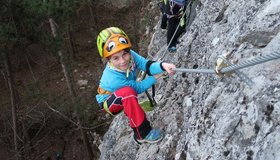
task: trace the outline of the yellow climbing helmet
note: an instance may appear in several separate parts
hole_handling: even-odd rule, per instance
[[[131,48],[131,43],[128,37],[125,32],[121,29],[117,27],[110,27],[105,29],[100,32],[97,38],[97,45],[99,53],[102,58],[106,58],[124,49]]]

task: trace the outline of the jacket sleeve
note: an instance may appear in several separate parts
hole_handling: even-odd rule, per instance
[[[135,52],[136,51],[131,50],[131,53],[133,57],[134,61],[136,64],[136,68],[140,69],[138,70],[146,71],[146,66],[148,62],[149,61]],[[160,62],[155,62],[150,65],[149,70],[152,75],[157,74],[158,74],[164,71],[161,66]]]
[[[171,15],[170,8],[169,1],[167,0],[165,4],[164,2],[163,9],[165,14],[170,15]]]

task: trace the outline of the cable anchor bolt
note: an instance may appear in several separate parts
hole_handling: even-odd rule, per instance
[[[227,67],[229,66],[227,62],[227,57],[229,56],[225,55],[220,55],[222,56],[218,56],[218,58],[215,65],[216,65],[215,68],[215,73],[220,77],[227,78],[225,77],[229,77],[235,72],[222,73],[221,71],[222,69]]]

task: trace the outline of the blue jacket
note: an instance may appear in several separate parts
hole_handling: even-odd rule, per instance
[[[133,59],[134,64],[128,74],[128,76],[126,72],[117,70],[111,67],[107,64],[103,72],[99,85],[101,88],[112,93],[121,88],[125,86],[129,86],[133,88],[136,92],[138,94],[142,93],[148,89],[154,84],[156,83],[156,79],[152,76],[148,76],[143,80],[141,82],[137,82],[136,80],[137,76],[136,70],[139,70],[146,71],[146,65],[148,61],[143,57],[138,54],[134,51],[130,50],[132,60]],[[152,75],[161,73],[163,70],[161,66],[160,62],[156,62],[152,63],[149,69]],[[103,102],[109,95],[110,94],[96,94],[96,99],[99,104]]]

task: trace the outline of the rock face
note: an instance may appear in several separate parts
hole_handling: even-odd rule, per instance
[[[119,10],[127,9],[131,7],[141,3],[142,2],[140,2],[136,0],[120,0],[116,1],[108,0],[105,0],[101,1],[95,1],[94,3],[96,6],[97,4],[99,8],[101,8],[109,10],[116,10],[121,11]]]
[[[99,147],[101,154],[100,160],[108,160],[120,159],[124,160],[169,159],[181,160],[186,159],[213,159],[217,160],[224,159],[234,159],[261,160],[266,159],[273,160],[280,159],[280,84],[280,59],[253,66],[240,70],[254,81],[254,85],[250,87],[235,75],[228,78],[222,78],[216,75],[195,73],[177,73],[175,76],[161,79],[158,83],[156,92],[159,97],[158,105],[154,111],[147,113],[148,118],[154,127],[163,129],[165,135],[164,139],[156,144],[146,144],[138,145],[133,141],[132,134],[128,121],[123,114],[116,116],[108,131],[103,138],[103,142]],[[234,49],[237,50],[231,54],[231,60],[236,60],[240,63],[256,57],[267,55],[280,51],[280,0],[256,0],[246,1],[222,0],[210,1],[204,0],[193,2],[191,16],[193,20],[189,25],[185,34],[180,38],[181,42],[178,46],[177,53],[165,53],[166,48],[165,35],[159,28],[159,22],[150,47],[150,52],[156,61],[161,58],[165,61],[171,62],[182,68],[212,68],[218,56]]]

